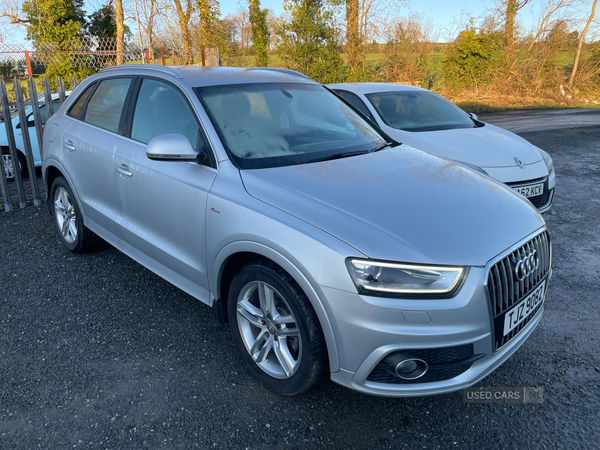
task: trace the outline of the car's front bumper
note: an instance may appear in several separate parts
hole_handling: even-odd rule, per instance
[[[445,393],[461,389],[474,384],[496,369],[516,351],[533,331],[541,319],[543,307],[519,334],[497,351],[493,351],[492,333],[488,303],[484,283],[487,272],[485,268],[472,267],[464,286],[455,298],[443,300],[405,300],[370,297],[325,287],[321,287],[332,309],[341,365],[341,370],[331,374],[332,380],[347,387],[366,393],[385,396],[419,396]],[[400,350],[409,354],[411,350],[438,349],[461,346],[472,343],[474,354],[480,356],[466,371],[455,377],[441,381],[404,384],[375,382],[368,379],[375,368],[387,355]]]

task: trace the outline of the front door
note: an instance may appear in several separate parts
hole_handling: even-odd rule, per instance
[[[119,220],[123,251],[130,254],[150,268],[189,293],[208,303],[208,283],[206,263],[205,216],[208,193],[217,174],[209,161],[206,165],[188,162],[154,161],[146,157],[146,145],[153,137],[165,134],[180,134],[186,136],[195,150],[200,130],[199,123],[187,100],[179,89],[171,84],[153,79],[142,79],[131,121],[130,138],[125,137],[117,148],[114,169],[116,180],[117,193],[121,207]]]

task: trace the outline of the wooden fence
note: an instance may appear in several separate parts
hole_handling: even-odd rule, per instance
[[[50,117],[54,114],[56,102],[60,107],[66,98],[65,86],[63,80],[59,77],[57,81],[57,91],[53,93],[46,77],[42,81],[43,92],[38,95],[34,79],[30,77],[28,81],[29,100],[24,102],[20,79],[15,78],[13,82],[15,102],[10,102],[5,81],[0,78],[0,103],[4,125],[0,124],[0,145],[2,149],[2,156],[0,160],[0,210],[12,211],[17,204],[20,209],[32,204],[40,207],[45,190],[42,179],[38,175],[34,154],[39,156],[38,162],[43,159],[42,133],[44,124],[43,117]],[[74,76],[71,83],[73,90],[78,83]],[[42,107],[47,109],[43,116],[39,110]],[[22,172],[28,174],[28,178],[24,179]],[[35,140],[31,139],[31,133],[35,133]]]

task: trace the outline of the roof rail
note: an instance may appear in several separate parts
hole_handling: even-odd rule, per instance
[[[142,69],[158,71],[163,73],[172,75],[176,78],[183,79],[182,75],[177,71],[170,67],[163,66],[151,64],[127,64],[125,65],[111,66],[101,70],[100,73],[113,71],[117,70],[138,69]]]
[[[280,68],[266,67],[254,67],[257,69],[273,71],[282,73],[290,75],[297,76],[305,78],[312,80],[311,78],[301,73],[292,70]]]

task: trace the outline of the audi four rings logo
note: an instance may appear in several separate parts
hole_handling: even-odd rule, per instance
[[[518,281],[522,281],[528,276],[532,274],[539,266],[539,257],[535,249],[527,254],[521,259],[517,261],[515,266],[514,273]]]

